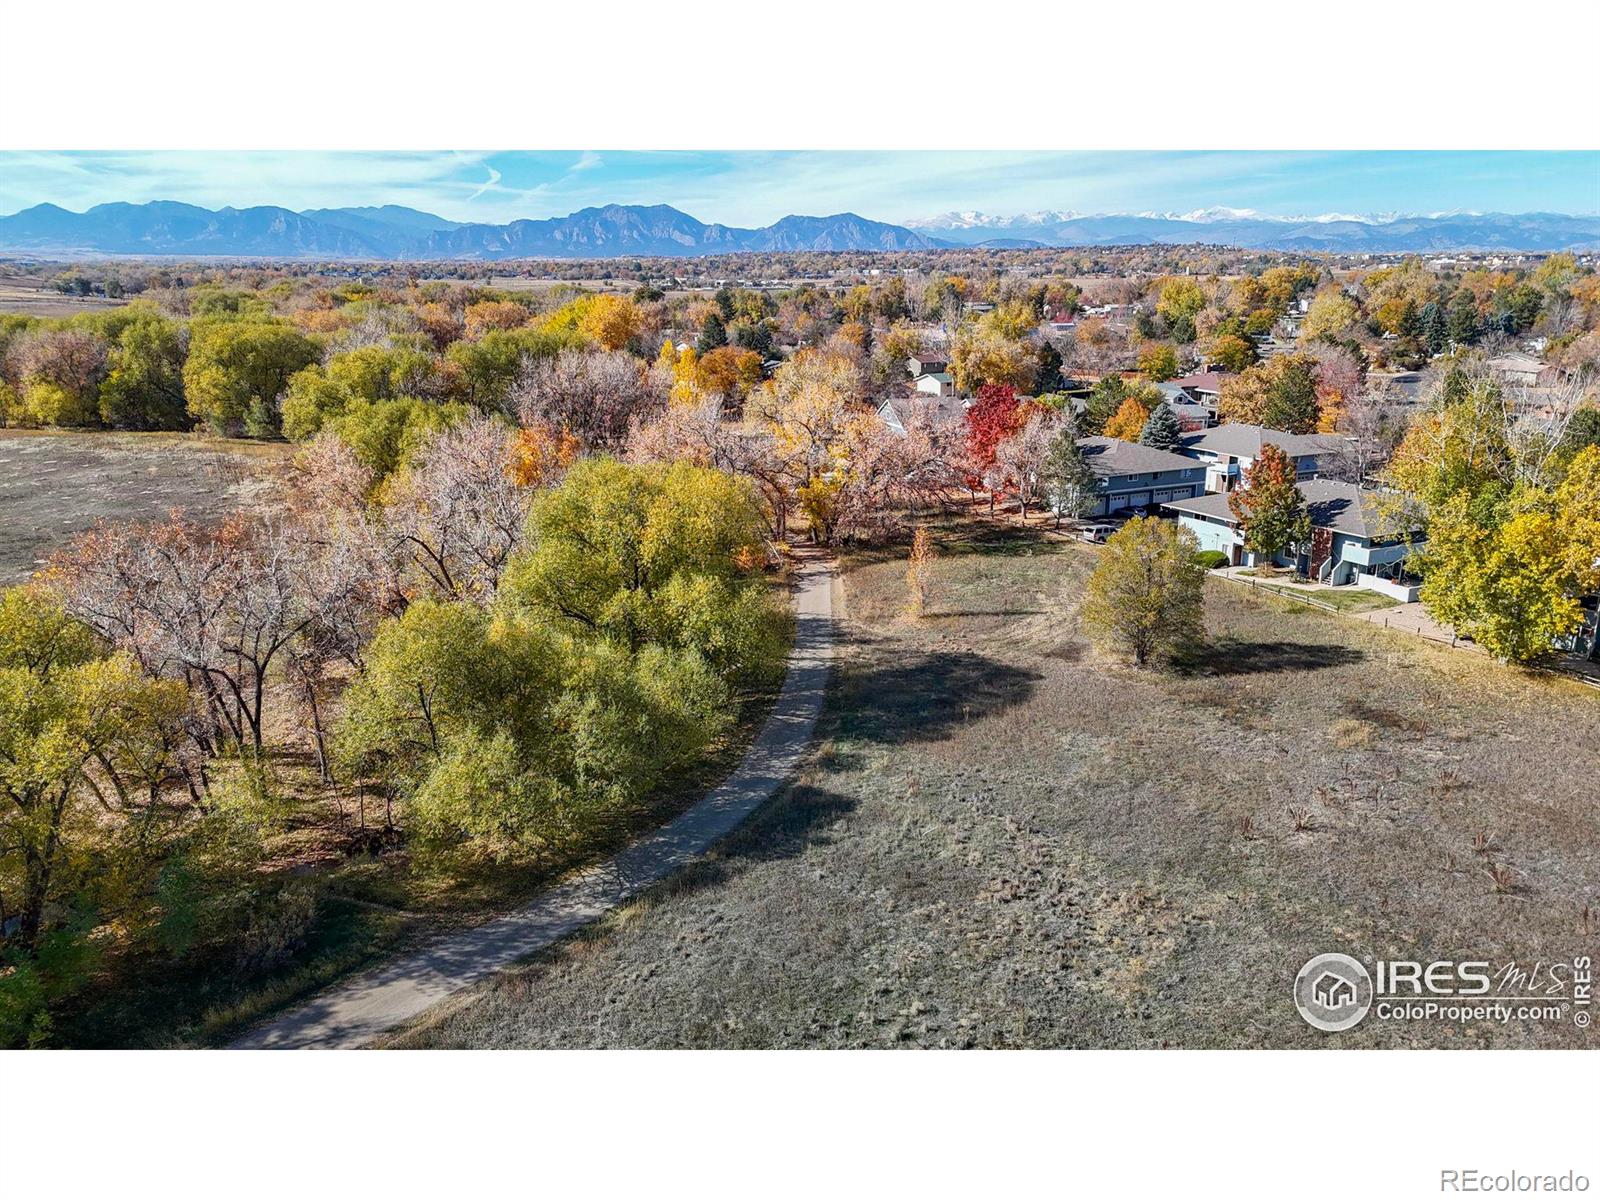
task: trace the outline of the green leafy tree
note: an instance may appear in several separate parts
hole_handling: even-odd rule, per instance
[[[188,357],[182,370],[189,414],[223,433],[249,432],[256,436],[268,436],[278,431],[277,400],[294,374],[317,359],[316,345],[290,325],[268,320],[206,320],[193,323]]]
[[[579,637],[608,639],[635,651],[650,644],[695,650],[728,679],[770,678],[781,661],[781,641],[759,572],[765,533],[761,513],[750,481],[686,463],[636,466],[601,458],[579,461],[559,487],[538,498],[529,520],[531,550],[512,562],[503,591],[506,600]]]
[[[183,683],[151,679],[127,654],[109,652],[93,633],[36,590],[23,587],[0,593],[0,895],[8,915],[17,917],[16,943],[29,955],[38,950],[50,929],[46,916],[56,904],[64,914],[105,863],[103,852],[112,832],[102,819],[107,814],[140,810],[160,816],[160,788],[171,769],[182,738],[181,722],[188,704]]]
[[[1170,521],[1140,516],[1129,521],[1109,539],[1087,583],[1080,616],[1091,637],[1109,650],[1130,655],[1137,667],[1178,656],[1198,644],[1203,635],[1203,591],[1206,569],[1196,561],[1198,544],[1193,534]]]
[[[99,391],[100,419],[109,427],[135,430],[182,429],[189,425],[183,379],[188,342],[187,329],[152,309],[139,306],[136,317],[121,330],[109,359],[109,372]]]

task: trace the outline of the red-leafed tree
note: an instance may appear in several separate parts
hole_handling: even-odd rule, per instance
[[[1019,423],[1019,405],[1014,388],[1007,385],[987,384],[980,388],[974,401],[965,413],[967,458],[970,472],[968,487],[984,486],[989,488],[991,512],[994,506],[995,489],[999,482],[994,479],[996,455],[1001,443],[1015,432]]]
[[[1244,486],[1228,495],[1229,508],[1240,523],[1246,549],[1258,556],[1260,572],[1269,575],[1275,555],[1310,540],[1311,528],[1304,496],[1296,485],[1296,470],[1293,460],[1275,444],[1262,445],[1260,454],[1244,473]]]

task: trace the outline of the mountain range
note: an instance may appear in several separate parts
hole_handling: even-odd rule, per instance
[[[905,223],[938,243],[971,246],[1100,246],[1138,244],[1214,244],[1300,252],[1393,253],[1471,250],[1540,251],[1600,249],[1600,216],[1578,216],[1550,213],[1460,213],[1355,215],[1332,213],[1309,216],[1271,216],[1245,209],[1214,208],[1182,213],[1099,214],[1047,211],[1000,218],[977,212],[950,213]]]
[[[954,247],[1043,247],[1148,244],[1207,244],[1306,252],[1381,252],[1600,249],[1600,217],[1547,213],[1276,217],[1239,209],[1209,209],[1179,214],[1086,214],[1047,210],[1010,217],[958,212],[895,225],[844,213],[821,217],[789,215],[766,227],[751,229],[705,223],[668,205],[588,207],[564,217],[496,224],[459,222],[398,205],[301,210],[269,206],[213,210],[168,200],[140,204],[107,203],[78,214],[47,202],[0,219],[0,253],[404,260],[552,258],[677,257],[743,252],[929,250]]]

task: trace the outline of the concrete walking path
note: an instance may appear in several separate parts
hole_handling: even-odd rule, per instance
[[[450,934],[414,953],[364,973],[241,1037],[232,1049],[355,1048],[412,1019],[454,993],[553,944],[697,859],[731,832],[783,787],[801,762],[824,701],[832,649],[832,568],[816,559],[799,571],[796,638],[781,693],[766,723],[735,772],[695,806],[610,859],[549,890],[523,908],[469,930]]]

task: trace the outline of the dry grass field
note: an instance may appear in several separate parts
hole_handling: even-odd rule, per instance
[[[1137,673],[1092,651],[1077,628],[1076,603],[1097,549],[1043,541],[1037,534],[967,525],[945,528],[927,617],[905,619],[904,550],[851,555],[842,585],[844,644],[815,760],[794,787],[716,858],[516,972],[488,984],[393,1040],[396,1045],[452,1047],[1009,1047],[1583,1046],[1593,1041],[1569,1024],[1429,1024],[1368,1020],[1344,1035],[1321,1034],[1302,1022],[1289,999],[1294,975],[1312,954],[1339,950],[1362,957],[1544,961],[1595,952],[1600,901],[1600,698],[1590,691],[1215,580],[1207,584],[1209,650],[1178,674]]]
[[[196,435],[0,430],[0,587],[19,583],[43,565],[49,554],[100,520],[160,521],[175,507],[197,518],[219,516],[237,506],[270,497],[292,448],[288,444],[214,439]]]
[[[0,273],[0,315],[15,314],[51,318],[71,317],[81,313],[119,307],[128,304],[131,298],[112,299],[102,296],[73,296],[58,291],[45,280],[38,277]]]

